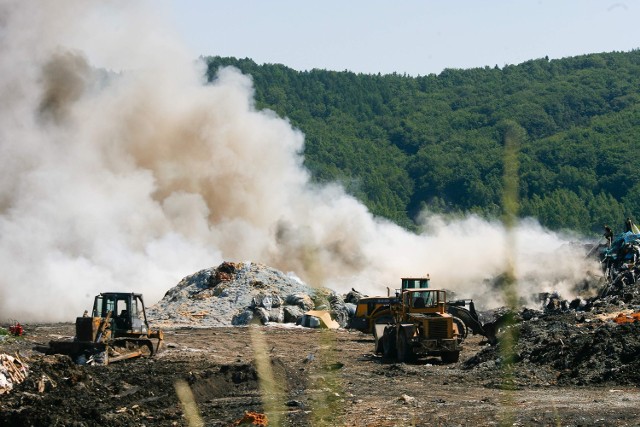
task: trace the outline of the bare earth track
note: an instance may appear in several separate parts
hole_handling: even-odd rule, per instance
[[[14,353],[19,350],[31,367],[30,377],[10,393],[0,396],[0,425],[69,426],[187,426],[188,422],[175,390],[176,381],[184,380],[189,385],[206,426],[231,426],[248,411],[268,413],[270,424],[300,426],[333,425],[356,426],[491,425],[640,426],[640,392],[637,387],[612,385],[592,386],[558,385],[554,372],[523,366],[508,374],[502,368],[464,369],[464,362],[484,347],[479,337],[469,337],[459,363],[444,366],[438,359],[426,359],[413,364],[389,363],[372,354],[373,339],[358,332],[319,330],[296,327],[236,327],[167,330],[164,350],[156,358],[131,360],[105,366],[77,366],[64,356],[45,356],[32,349],[57,337],[74,335],[74,324],[27,325],[24,338],[6,340],[0,344],[0,353]],[[45,373],[51,380],[42,393],[38,392],[37,384]],[[266,360],[267,371],[261,370],[259,360]],[[274,382],[259,380],[271,376]]]

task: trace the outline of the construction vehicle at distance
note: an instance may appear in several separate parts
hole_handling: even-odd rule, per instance
[[[71,340],[51,341],[46,352],[50,354],[67,354],[79,363],[93,362],[106,364],[137,357],[145,356],[150,357],[157,353],[165,335],[161,330],[151,330],[148,323],[142,295],[137,293],[108,292],[99,294],[95,297],[91,316],[86,310],[84,316],[76,318],[76,336]]]
[[[347,329],[355,329],[367,334],[374,332],[374,325],[377,323],[389,323],[393,318],[391,310],[391,306],[399,302],[398,298],[400,290],[396,290],[396,295],[365,297],[360,298],[356,306],[355,314],[349,321]],[[430,280],[429,276],[418,278],[401,278],[401,289],[428,288]],[[387,288],[389,294],[391,289]]]
[[[446,291],[437,289],[419,288],[403,288],[398,296],[397,302],[390,305],[392,320],[388,323],[375,323],[373,330],[376,352],[382,351],[385,358],[396,358],[398,362],[409,362],[420,356],[440,356],[444,363],[453,363],[458,361],[462,348],[459,338],[459,330],[452,316],[445,311],[446,303]]]
[[[366,334],[373,334],[375,324],[388,324],[393,318],[391,306],[399,303],[399,291],[407,289],[425,289],[430,287],[430,276],[416,278],[401,278],[401,289],[396,291],[397,295],[363,297],[357,302],[355,314],[349,321],[347,328],[358,330]],[[462,342],[468,335],[469,331],[486,337],[489,343],[493,345],[497,342],[496,335],[497,323],[493,322],[482,324],[472,299],[462,299],[446,302],[445,311],[453,316],[453,321],[457,325],[459,333],[458,338]]]

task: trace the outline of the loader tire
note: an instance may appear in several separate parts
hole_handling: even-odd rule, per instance
[[[384,334],[382,339],[383,347],[383,357],[386,359],[391,359],[395,357],[396,348],[396,331],[394,327],[388,327],[384,329]]]
[[[400,363],[404,363],[413,361],[414,355],[407,336],[404,331],[400,331],[398,335],[397,346],[396,351],[397,361]]]
[[[383,336],[378,336],[375,326],[373,331],[374,341],[374,354],[378,354],[383,353]]]
[[[463,320],[459,318],[454,316],[453,321],[456,326],[458,330],[458,335],[457,339],[459,343],[461,343],[467,338],[468,334],[468,329],[466,325]]]
[[[450,352],[444,352],[441,354],[441,358],[443,363],[455,363],[459,361],[459,356],[460,352],[458,351],[454,351]]]

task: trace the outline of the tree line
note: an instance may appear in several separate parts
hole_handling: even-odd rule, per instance
[[[601,232],[604,223],[621,230],[625,217],[640,215],[640,172],[636,166],[639,153],[636,137],[640,132],[640,49],[627,52],[600,53],[553,60],[544,58],[513,65],[467,69],[446,69],[440,73],[416,77],[397,74],[361,74],[323,70],[297,71],[280,64],[256,64],[253,60],[224,57],[206,57],[207,75],[211,82],[220,66],[233,66],[252,76],[255,87],[257,108],[274,110],[306,134],[305,164],[317,182],[338,181],[374,213],[408,228],[415,227],[415,216],[425,207],[433,212],[456,214],[475,213],[489,219],[502,216],[506,143],[508,135],[517,146],[518,194],[519,217],[536,217],[545,226],[555,230],[570,229],[589,234]]]

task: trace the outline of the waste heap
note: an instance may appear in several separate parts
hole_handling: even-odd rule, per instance
[[[558,293],[542,293],[540,309],[524,308],[517,312],[510,311],[509,321],[504,323],[498,334],[498,345],[493,347],[487,346],[463,363],[465,369],[477,371],[479,375],[488,375],[495,370],[515,373],[510,377],[505,375],[493,386],[504,387],[515,387],[535,384],[558,385],[589,385],[598,384],[637,385],[640,381],[640,284],[633,282],[619,287],[606,284],[607,294],[584,299],[579,297],[570,301],[562,299]],[[502,315],[509,310],[500,309]]]
[[[154,324],[160,327],[188,326],[197,327],[242,326],[257,322],[261,324],[276,323],[299,323],[306,312],[313,310],[326,310],[341,326],[345,326],[349,316],[349,310],[353,310],[355,306],[345,302],[343,297],[328,289],[313,287],[305,283],[298,278],[264,265],[250,262],[238,263],[224,262],[218,266],[202,270],[184,278],[174,287],[169,290],[159,302],[147,310],[147,314]]]
[[[517,312],[504,309],[499,309],[501,316],[509,311],[509,321],[504,324],[499,333],[497,346],[485,348],[463,363],[465,369],[477,371],[479,375],[487,375],[494,371],[511,372],[515,374],[492,380],[497,387],[515,387],[533,384],[560,385],[590,385],[597,384],[636,385],[640,383],[640,231],[631,223],[630,230],[616,236],[610,235],[606,244],[594,246],[591,254],[597,256],[601,262],[603,274],[597,296],[564,300],[557,292],[540,294],[540,309],[524,308]]]

